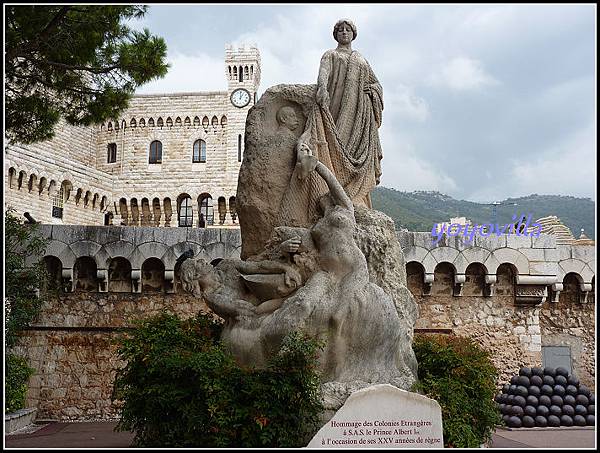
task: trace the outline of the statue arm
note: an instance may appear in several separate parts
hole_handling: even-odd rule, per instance
[[[243,274],[272,274],[281,273],[285,274],[285,281],[286,285],[296,287],[301,285],[301,277],[297,270],[288,264],[280,262],[268,260],[256,261],[240,261],[236,262],[235,266],[238,271]]]
[[[257,314],[254,305],[249,302],[239,299],[233,299],[222,294],[218,291],[211,292],[213,293],[204,294],[204,299],[211,310],[216,314],[224,319],[235,318],[242,315],[251,316]]]
[[[354,210],[352,202],[339,182],[336,178],[326,166],[320,162],[317,162],[315,169],[320,176],[324,179],[330,191],[330,195],[331,195],[335,204],[353,212]]]

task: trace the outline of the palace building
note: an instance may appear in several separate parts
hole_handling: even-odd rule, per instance
[[[37,221],[48,224],[151,226],[182,227],[237,226],[235,202],[238,175],[244,151],[244,130],[247,113],[256,101],[256,94],[260,81],[260,53],[255,47],[234,48],[226,46],[224,68],[227,91],[139,95],[134,96],[121,117],[93,127],[74,127],[63,122],[57,128],[53,139],[31,145],[9,144],[5,149],[5,206],[14,208],[21,219],[26,211]]]

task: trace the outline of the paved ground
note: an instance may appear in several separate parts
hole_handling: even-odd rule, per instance
[[[86,423],[52,423],[44,425],[32,433],[30,429],[18,434],[5,435],[5,448],[104,448],[129,447],[134,436],[129,432],[114,432],[115,422],[88,422]],[[493,436],[490,448],[595,448],[596,431],[592,428],[564,428],[538,428],[514,430],[499,428]]]

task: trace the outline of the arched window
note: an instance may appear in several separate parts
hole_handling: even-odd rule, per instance
[[[156,141],[151,142],[150,146],[149,159],[149,163],[151,164],[155,164],[162,163],[162,144],[160,141],[154,140]]]
[[[193,162],[195,163],[206,162],[206,144],[204,140],[200,139],[199,139],[194,142],[193,149]]]
[[[57,218],[62,219],[63,217],[64,190],[62,184],[60,188],[56,193],[53,198],[52,215],[53,218]]]
[[[238,162],[242,162],[242,138],[241,134],[238,134]]]
[[[180,205],[178,214],[178,227],[193,227],[193,214],[192,201],[190,196],[186,196],[180,200]]]
[[[132,269],[129,261],[123,257],[116,257],[111,259],[108,270],[108,292],[118,292],[123,293],[132,292],[132,288],[131,273]]]
[[[164,281],[164,277],[165,269],[164,265],[160,259],[154,257],[146,259],[142,265],[142,292],[163,292],[165,288]]]
[[[239,78],[239,82],[243,82],[243,71],[242,66],[239,66],[239,70],[238,72]]]
[[[117,144],[115,143],[109,143],[107,146],[107,163],[114,163],[116,162],[117,152]]]
[[[214,221],[213,201],[211,195],[204,193],[199,196],[199,204],[201,217],[205,222],[206,225],[213,225]]]

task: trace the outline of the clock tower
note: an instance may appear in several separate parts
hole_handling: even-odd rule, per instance
[[[227,81],[227,152],[227,176],[233,180],[228,182],[237,188],[237,179],[244,153],[244,135],[246,118],[249,110],[257,101],[257,91],[260,81],[260,55],[257,47],[246,47],[234,48],[228,44],[225,51],[225,73]]]

